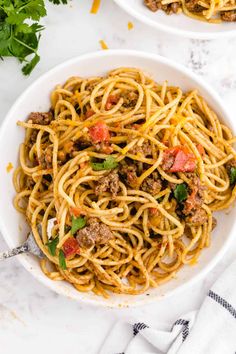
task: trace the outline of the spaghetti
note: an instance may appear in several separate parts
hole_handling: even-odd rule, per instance
[[[144,0],[144,4],[152,11],[155,12],[159,10],[162,10],[168,14],[177,14],[182,12],[186,15],[194,19],[203,21],[211,23],[219,23],[223,21],[228,22],[232,22],[236,21],[236,0]]]
[[[93,77],[89,78],[71,77],[63,86],[57,85],[51,96],[51,110],[46,113],[31,113],[27,121],[17,123],[26,130],[25,140],[20,149],[20,165],[14,173],[14,182],[17,193],[14,202],[15,207],[26,216],[38,245],[45,255],[41,265],[43,272],[53,280],[66,280],[81,292],[91,291],[106,297],[112,292],[126,294],[141,294],[151,287],[156,287],[174,277],[182,265],[196,263],[202,249],[209,246],[211,232],[216,224],[211,212],[227,208],[234,202],[236,191],[236,153],[232,146],[235,140],[229,128],[222,123],[196,90],[184,94],[180,88],[157,83],[137,68],[119,68],[108,73],[107,77]],[[51,235],[47,234],[48,220],[56,218]],[[42,225],[40,234],[38,224]]]

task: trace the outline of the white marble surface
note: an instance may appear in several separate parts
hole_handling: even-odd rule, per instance
[[[153,30],[132,19],[109,0],[103,0],[101,9],[96,16],[88,14],[92,0],[73,0],[68,7],[48,5],[48,16],[44,21],[46,28],[43,34],[40,46],[41,61],[30,77],[26,78],[22,76],[19,66],[14,59],[8,59],[0,63],[0,120],[2,121],[6,113],[20,93],[33,81],[44,72],[67,59],[80,54],[100,49],[99,40],[104,39],[110,48],[137,49],[157,53],[183,64],[205,78],[220,93],[232,115],[235,116],[236,82],[236,39],[225,39],[210,41],[203,41],[174,38]],[[225,257],[206,278],[175,298],[160,301],[154,304],[138,308],[117,310],[89,307],[62,297],[47,289],[30,276],[14,258],[0,264],[0,353],[5,354],[21,353],[28,354],[39,354],[52,352],[59,354],[63,354],[67,352],[71,354],[95,354],[106,336],[111,325],[120,317],[136,317],[150,323],[159,322],[170,322],[175,319],[181,314],[192,309],[198,308],[207,291],[213,282],[225,268],[236,257],[236,249],[230,249]],[[134,29],[128,32],[127,25],[128,21],[133,21]],[[0,235],[0,251],[7,247]]]

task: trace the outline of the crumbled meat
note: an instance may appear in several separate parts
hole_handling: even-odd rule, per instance
[[[138,97],[137,93],[136,93],[132,91],[128,91],[130,92],[125,92],[121,94],[121,96],[123,99],[123,106],[126,108],[134,107],[136,105]]]
[[[44,168],[48,169],[52,168],[52,154],[53,150],[51,146],[47,147],[44,153],[43,152],[40,158],[40,163],[42,167],[42,168],[46,169]]]
[[[132,154],[136,155],[138,153],[142,154],[143,157],[146,157],[152,155],[152,151],[151,144],[150,145],[149,141],[145,141],[141,146],[138,146],[137,144],[132,147],[129,151],[130,154]]]
[[[192,238],[192,234],[191,229],[189,225],[185,224],[184,231],[184,235],[189,238]]]
[[[161,2],[156,0],[144,0],[145,5],[152,11],[155,12],[159,9],[161,9]]]
[[[215,217],[213,217],[212,220],[212,230],[214,230],[217,225],[217,221]]]
[[[202,208],[198,208],[200,209],[196,209],[192,215],[188,216],[187,216],[185,220],[186,224],[193,226],[200,226],[207,222],[207,220],[208,220],[206,211]]]
[[[133,164],[129,165],[125,163],[124,163],[120,165],[119,172],[120,177],[121,177],[125,184],[131,187],[135,187],[136,186],[137,178],[137,166]]]
[[[204,201],[204,191],[205,187],[201,185],[199,177],[192,173],[189,173],[185,175],[190,179],[189,188],[191,189],[191,193],[184,203],[184,207],[182,211],[183,215],[188,215],[193,213],[203,205]]]
[[[112,197],[115,197],[119,191],[120,187],[119,186],[119,177],[117,172],[116,171],[112,171],[107,175],[99,179],[97,183],[98,183],[95,189],[95,194],[98,195],[104,192],[110,192],[112,193]]]
[[[98,221],[98,219],[94,218],[90,218],[87,222],[87,226],[77,232],[77,234],[76,238],[81,248],[87,249],[90,248],[96,244],[105,244],[109,242],[110,240],[114,238],[114,237],[108,226]]]
[[[228,173],[229,174],[230,174],[232,166],[234,168],[236,168],[236,160],[234,159],[232,159],[228,161],[225,166]]]
[[[32,190],[35,184],[35,183],[32,177],[28,176],[26,178],[25,186],[26,184],[26,189]]]
[[[162,183],[160,178],[157,172],[153,172],[151,175],[144,180],[141,186],[141,190],[150,194],[154,196],[155,195],[159,193],[162,187]]]
[[[233,11],[222,11],[221,14],[221,18],[223,21],[230,22],[235,22],[236,20],[236,10],[231,10]]]
[[[173,155],[169,155],[168,158],[164,159],[163,158],[162,164],[161,166],[164,171],[169,171],[173,165],[175,160],[175,157]]]
[[[34,129],[33,129],[31,133],[28,141],[27,146],[31,149],[32,147],[35,143],[37,138],[38,132],[38,130]]]
[[[204,9],[205,8],[198,4],[198,2],[200,0],[187,0],[185,4],[186,4],[186,8],[191,12],[199,13],[203,11]]]
[[[48,111],[50,112],[34,112],[30,113],[28,120],[28,122],[30,122],[34,124],[45,125],[49,125],[53,119],[53,117],[52,112]]]
[[[180,7],[181,7],[181,3],[177,2],[169,4],[163,5],[162,6],[161,0],[144,0],[145,5],[152,11],[155,12],[158,10],[162,10],[166,12],[168,15],[173,13],[177,13]]]

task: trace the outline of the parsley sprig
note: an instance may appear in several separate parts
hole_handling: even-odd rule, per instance
[[[0,57],[16,57],[20,62],[26,64],[22,67],[22,71],[25,75],[29,75],[41,58],[38,53],[38,47],[41,33],[44,28],[43,26],[39,24],[40,19],[47,14],[44,0],[0,0]],[[55,4],[66,4],[68,0],[49,0]]]

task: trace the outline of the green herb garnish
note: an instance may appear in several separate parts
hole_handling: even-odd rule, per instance
[[[65,270],[67,269],[65,257],[64,253],[61,249],[59,252],[59,265],[61,269]]]
[[[66,4],[69,2],[66,0],[48,0],[54,4],[58,5],[61,4]]]
[[[38,48],[40,37],[40,32],[45,28],[38,22],[47,14],[45,4],[45,0],[0,0],[0,57],[14,57],[18,59],[20,63],[25,63],[21,71],[26,75],[29,75],[39,61]],[[50,0],[53,4],[67,3],[67,0]]]
[[[72,216],[72,223],[71,232],[73,236],[78,230],[83,228],[84,226],[85,228],[86,223],[86,219],[82,217],[74,218],[76,217]]]
[[[52,256],[55,256],[56,252],[56,248],[59,241],[59,239],[57,236],[56,238],[51,241],[50,241],[46,244],[48,247],[49,251]]]
[[[109,156],[102,162],[101,163],[97,162],[91,162],[91,167],[92,165],[93,170],[97,171],[104,170],[108,170],[116,168],[118,165],[118,163],[113,156]]]
[[[188,193],[187,192],[187,185],[184,183],[182,184],[177,185],[174,191],[174,196],[178,202],[180,202],[184,201],[187,197]]]
[[[230,170],[230,184],[233,185],[236,183],[236,169],[235,167],[231,167]]]

